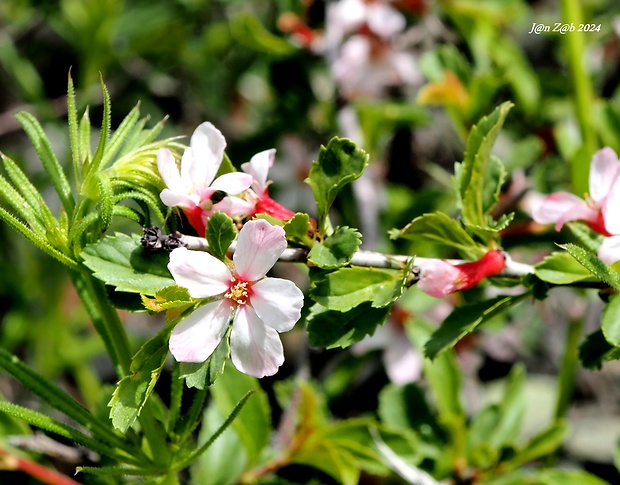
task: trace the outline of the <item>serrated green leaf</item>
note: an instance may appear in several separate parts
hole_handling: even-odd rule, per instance
[[[234,223],[229,216],[219,211],[215,211],[209,219],[206,231],[206,236],[209,246],[209,251],[217,258],[222,260],[226,257],[226,253],[230,245],[235,238],[237,233],[235,229]]]
[[[115,286],[118,291],[134,292],[149,295],[154,295],[163,288],[176,284],[167,269],[169,258],[168,253],[149,253],[140,245],[140,237],[136,235],[130,236],[117,232],[115,236],[107,236],[96,243],[86,246],[81,254],[85,265],[93,271],[94,276],[109,285]]]
[[[308,236],[308,232],[310,228],[310,218],[308,214],[304,213],[296,213],[291,219],[286,222],[283,226],[286,235],[286,239],[295,243],[307,245],[312,245],[312,241]]]
[[[317,204],[318,218],[318,230],[324,232],[326,228],[326,223],[329,210],[341,188],[361,176],[368,162],[368,155],[362,150],[356,147],[355,143],[345,138],[333,137],[326,147],[322,146],[319,152],[318,161],[314,162],[306,181],[312,189]]]
[[[499,296],[484,301],[468,304],[455,308],[451,314],[446,318],[442,324],[433,334],[425,346],[425,354],[428,358],[433,359],[446,349],[451,347],[463,337],[472,332],[478,327],[493,317],[522,301],[529,296],[529,292],[524,294],[513,296]]]
[[[346,312],[363,303],[370,302],[372,307],[379,308],[387,306],[398,298],[403,292],[403,282],[401,274],[397,272],[371,268],[351,267],[349,268],[342,268],[327,274],[314,285],[310,292],[312,299],[321,305],[331,310]]]
[[[168,345],[170,333],[175,325],[168,325],[143,345],[133,357],[130,368],[131,373],[120,380],[108,405],[110,409],[110,417],[115,428],[125,433],[137,418],[154,388],[160,375],[168,354]]]
[[[496,157],[490,156],[485,177],[485,182],[483,187],[482,204],[483,213],[488,214],[498,202],[502,187],[508,174],[502,162]]]
[[[620,348],[612,346],[606,339],[602,330],[600,329],[587,336],[583,343],[579,346],[579,358],[585,368],[592,369],[601,369],[604,362],[612,360],[620,360]]]
[[[482,118],[472,129],[468,137],[465,155],[457,181],[462,213],[465,222],[477,226],[484,227],[486,223],[485,216],[485,205],[484,201],[485,185],[488,181],[487,177],[489,173],[491,150],[507,115],[513,104],[509,102],[504,102],[489,115]],[[493,186],[493,191],[497,190]]]
[[[250,466],[255,463],[263,449],[268,445],[272,430],[271,421],[271,411],[267,395],[261,388],[258,379],[242,373],[232,366],[227,366],[222,374],[211,388],[212,396],[216,404],[224,416],[229,416],[237,404],[249,391],[256,391],[255,395],[247,402],[234,421],[232,425],[242,441],[248,457],[248,462]]]
[[[595,255],[584,249],[571,243],[560,245],[560,247],[567,250],[573,258],[602,281],[608,284],[620,292],[620,274],[613,269],[601,260]]]
[[[425,214],[416,218],[401,230],[393,229],[390,232],[390,239],[404,238],[411,240],[421,239],[434,243],[454,248],[460,255],[469,259],[477,259],[484,255],[488,250],[479,246],[467,232],[463,228],[459,222],[453,219],[446,214],[441,212]]]
[[[356,230],[345,226],[336,228],[334,232],[321,243],[315,244],[310,251],[308,255],[308,261],[312,263],[316,266],[323,269],[334,269],[348,264],[353,256],[358,250],[361,244],[361,239],[362,235]]]
[[[344,313],[339,311],[329,310],[317,304],[313,306],[307,320],[307,328],[310,344],[320,348],[346,347],[361,340],[368,335],[372,335],[378,326],[384,323],[389,313],[390,307],[378,308],[373,308],[369,302],[366,302]]]
[[[231,328],[230,326],[226,333],[210,357],[204,363],[180,363],[180,378],[185,379],[186,385],[191,388],[191,387],[203,390],[213,385],[220,374],[224,371],[227,360],[230,354],[230,346],[229,339]]]
[[[579,281],[584,281],[595,276],[583,266],[576,261],[571,255],[566,252],[555,252],[548,256],[542,261],[534,266],[534,274],[540,279],[549,283],[563,285],[570,284]]]

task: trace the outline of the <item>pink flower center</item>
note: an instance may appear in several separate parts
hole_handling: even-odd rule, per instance
[[[237,277],[232,276],[230,280],[229,290],[224,296],[234,302],[238,305],[242,305],[246,304],[249,297],[250,289],[250,283],[242,280]]]

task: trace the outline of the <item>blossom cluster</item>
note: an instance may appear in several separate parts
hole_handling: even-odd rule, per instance
[[[185,288],[198,305],[194,311],[179,322],[171,333],[169,348],[178,362],[205,362],[215,351],[221,341],[229,335],[231,360],[240,371],[259,377],[273,375],[284,362],[283,348],[278,333],[291,330],[300,318],[304,300],[302,291],[291,281],[265,276],[288,246],[283,228],[261,219],[250,220],[257,214],[265,213],[283,222],[295,215],[268,195],[268,171],[274,165],[275,149],[265,150],[253,156],[250,161],[241,165],[242,172],[232,172],[216,177],[224,158],[225,140],[221,132],[207,121],[197,127],[178,164],[173,154],[164,148],[159,151],[157,159],[159,171],[166,186],[159,196],[165,205],[180,208],[196,231],[204,234],[209,219],[215,211],[221,211],[242,223],[232,261],[223,261],[206,252],[179,247],[171,252],[168,268],[177,285]],[[484,278],[496,274],[504,268],[505,258],[500,250],[491,250],[477,261],[454,265],[444,260],[428,259],[419,264],[419,289],[437,298],[475,286]],[[416,379],[419,357],[406,340],[386,355],[388,372],[396,383]],[[379,330],[370,348],[393,341],[403,333],[387,326]],[[403,371],[403,364],[411,369]]]
[[[573,194],[561,191],[550,194],[538,205],[532,209],[532,216],[535,221],[542,224],[555,224],[555,228],[558,232],[565,223],[572,221],[581,221],[588,225],[592,230],[606,237],[598,250],[598,257],[610,265],[620,260],[620,161],[614,151],[610,147],[605,147],[593,155],[589,176],[589,194],[585,195],[583,199]]]
[[[189,147],[184,150],[179,167],[175,158],[169,150],[164,148],[160,149],[157,156],[158,169],[166,186],[160,196],[163,203],[168,206],[181,208],[190,224],[200,235],[204,235],[208,219],[214,211],[220,211],[234,218],[250,218],[259,213],[266,213],[279,220],[287,220],[295,214],[278,203],[268,195],[268,172],[275,160],[275,149],[267,150],[254,155],[249,162],[243,164],[241,168],[246,173],[232,172],[216,177],[223,160],[226,143],[224,136],[212,123],[204,122],[196,128],[191,138]]]

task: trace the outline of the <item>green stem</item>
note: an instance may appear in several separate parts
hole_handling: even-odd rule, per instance
[[[131,373],[130,369],[132,353],[128,338],[117,312],[107,298],[105,286],[84,270],[78,273],[72,273],[72,279],[82,301],[86,307],[96,329],[101,336],[117,371],[119,378],[125,377]],[[152,410],[152,404],[149,400],[143,408],[140,414],[141,427],[150,449],[152,458],[155,463],[168,465],[169,458],[165,435],[155,421]]]
[[[579,360],[579,345],[583,329],[583,321],[580,319],[570,321],[567,330],[564,352],[562,359],[558,383],[558,392],[555,413],[555,420],[560,421],[565,418],[571,403]]]
[[[84,270],[79,272],[71,272],[71,279],[97,331],[101,337],[116,369],[119,379],[129,374],[132,353],[127,335],[116,312],[107,299],[105,286]]]
[[[575,30],[562,37],[567,56],[569,69],[575,97],[575,110],[582,138],[582,145],[580,150],[574,155],[571,167],[572,182],[575,193],[581,194],[587,192],[588,188],[589,160],[596,150],[596,137],[592,115],[592,106],[594,99],[591,82],[584,64],[585,41],[583,32],[579,32],[577,28],[583,21],[582,9],[579,0],[561,0],[563,23],[575,25]]]

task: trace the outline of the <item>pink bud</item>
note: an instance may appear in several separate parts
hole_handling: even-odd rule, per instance
[[[491,250],[477,261],[453,265],[443,260],[435,259],[427,260],[420,264],[421,274],[417,285],[421,290],[434,297],[440,298],[452,293],[474,287],[483,279],[501,272],[505,265],[505,257],[501,250]]]

